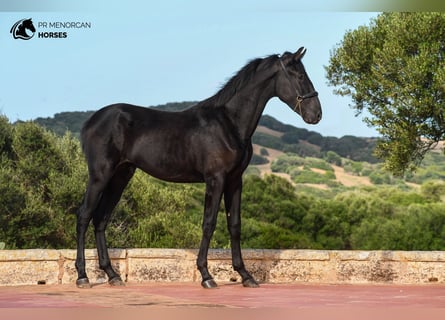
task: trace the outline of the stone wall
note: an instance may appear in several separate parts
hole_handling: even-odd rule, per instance
[[[297,250],[242,250],[246,267],[258,281],[272,283],[323,283],[348,284],[385,283],[408,284],[445,283],[445,252],[395,251],[351,251]],[[131,283],[158,282],[201,282],[200,275],[196,268],[197,250],[175,249],[110,249],[110,255],[113,264],[124,280]],[[0,285],[65,284],[74,284],[76,279],[76,271],[74,266],[76,250],[34,250],[0,250]],[[240,277],[231,267],[230,250],[209,250],[209,270],[218,282],[240,281]],[[94,283],[107,281],[106,276],[98,267],[96,249],[86,250],[87,270],[90,280]]]

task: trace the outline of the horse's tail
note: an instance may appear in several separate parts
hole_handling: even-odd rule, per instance
[[[97,141],[92,141],[94,138],[94,136],[99,136],[92,134],[96,131],[100,131],[97,126],[100,126],[102,115],[107,107],[105,107],[93,113],[85,122],[82,127],[80,134],[80,138],[81,146],[83,153],[88,157],[88,149],[89,151],[88,145],[91,144],[99,142]]]

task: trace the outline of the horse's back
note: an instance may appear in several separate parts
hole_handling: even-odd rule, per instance
[[[122,103],[118,103],[104,107],[93,114],[85,123],[81,132],[81,140],[84,153],[87,155],[92,152],[104,152],[107,150],[99,150],[104,147],[113,148],[120,152],[124,151],[124,145],[132,145],[143,136],[146,138],[149,136],[160,138],[159,135],[173,134],[175,132],[181,132],[188,131],[183,127],[196,125],[197,119],[194,111],[182,112],[173,112],[163,111],[145,107]],[[180,130],[181,126],[184,130]]]

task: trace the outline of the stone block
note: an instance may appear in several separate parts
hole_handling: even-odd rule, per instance
[[[30,250],[0,250],[0,285],[23,285],[46,284],[58,284],[60,281],[60,270],[59,265],[60,255],[57,250],[49,250],[34,249]]]
[[[193,254],[187,250],[171,249],[129,249],[127,257],[128,269],[127,278],[129,282],[151,282],[194,281],[196,265],[195,259]]]

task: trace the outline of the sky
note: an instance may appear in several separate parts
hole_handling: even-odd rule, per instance
[[[224,83],[251,59],[296,50],[303,45],[308,50],[302,62],[319,95],[323,111],[323,120],[317,125],[308,125],[276,97],[267,104],[264,113],[272,116],[285,123],[315,131],[327,136],[353,135],[366,137],[378,135],[374,129],[368,127],[350,106],[350,98],[333,95],[333,87],[328,86],[324,66],[328,65],[331,50],[340,43],[346,31],[368,24],[379,13],[348,10],[340,12],[333,8],[324,11],[315,5],[323,2],[316,0],[308,7],[298,7],[299,1],[252,1],[232,1],[174,0],[152,1],[135,0],[119,1],[115,0],[103,1],[78,0],[64,5],[47,0],[37,1],[16,0],[14,5],[0,3],[0,114],[6,115],[11,122],[52,116],[57,112],[95,110],[112,103],[125,102],[143,106],[152,106],[171,102],[200,101],[216,93]],[[36,30],[30,40],[14,39],[10,31],[15,22],[31,17]],[[91,27],[61,27],[67,22]],[[62,38],[43,38],[51,33],[57,33]]]

